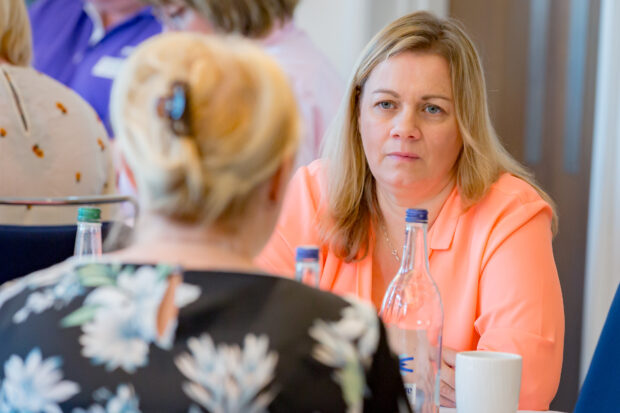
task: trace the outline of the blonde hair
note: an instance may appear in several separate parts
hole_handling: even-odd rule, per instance
[[[20,66],[29,66],[32,55],[32,40],[30,23],[24,0],[2,0],[0,3],[0,57],[6,59],[9,63]]]
[[[182,221],[199,221],[208,224],[233,224],[243,214],[259,186],[271,178],[286,159],[293,156],[298,142],[299,123],[295,99],[284,74],[269,57],[248,41],[177,32],[158,35],[142,43],[128,60],[113,86],[111,101],[111,120],[122,152],[135,176],[142,205],[145,209]],[[190,136],[178,136],[172,131],[169,119],[158,115],[157,104],[160,98],[169,94],[171,85],[183,81],[188,87],[188,101]]]
[[[180,0],[175,3],[181,3],[193,9],[209,22],[218,31],[224,33],[234,33],[253,38],[260,38],[265,36],[277,25],[292,18],[299,0]],[[147,2],[157,6],[168,4],[174,2],[170,0],[147,0]]]
[[[536,189],[544,200],[554,208],[554,202],[535,182],[531,174],[504,149],[492,125],[489,114],[484,76],[480,59],[472,41],[458,22],[452,19],[441,19],[427,12],[416,12],[397,19],[375,35],[363,52],[357,64],[336,119],[325,140],[324,157],[328,159],[329,178],[328,189],[329,214],[323,230],[323,235],[330,243],[336,254],[348,261],[363,258],[368,252],[370,240],[370,226],[381,222],[383,218],[378,204],[374,179],[368,165],[362,145],[358,123],[359,99],[365,83],[374,68],[381,62],[397,54],[408,51],[418,51],[436,54],[446,59],[450,68],[457,123],[463,146],[455,165],[456,183],[465,209],[480,200],[502,173],[507,172],[526,181]],[[557,218],[554,211],[553,232],[557,227]]]

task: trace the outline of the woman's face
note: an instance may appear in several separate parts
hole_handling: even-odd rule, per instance
[[[165,31],[188,31],[209,34],[214,32],[214,30],[207,20],[202,17],[198,12],[186,5],[181,1],[171,1],[162,6],[155,8],[154,13],[162,25]]]
[[[403,52],[378,64],[368,78],[363,88],[359,104],[359,126],[363,146],[370,169],[380,187],[392,192],[413,190],[418,198],[431,197],[442,190],[453,176],[453,168],[460,152],[462,144],[456,121],[449,65],[444,58],[436,54],[416,52]]]

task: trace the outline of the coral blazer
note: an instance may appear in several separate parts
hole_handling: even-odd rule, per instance
[[[551,208],[528,183],[509,174],[503,174],[481,200],[467,210],[462,209],[458,188],[453,189],[428,234],[430,272],[439,288],[444,308],[443,344],[458,351],[481,350],[510,352],[523,355],[523,366],[519,409],[546,411],[557,390],[563,360],[564,313],[561,289],[552,251]],[[318,223],[327,211],[325,166],[320,160],[299,169],[290,183],[279,221],[270,240],[257,260],[257,264],[267,271],[287,276],[294,275],[295,246],[313,244],[321,247],[321,271],[320,288],[339,294],[352,293],[371,302],[373,246],[363,260],[348,263],[336,255],[319,236]]]

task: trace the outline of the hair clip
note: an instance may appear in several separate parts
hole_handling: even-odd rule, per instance
[[[188,94],[189,90],[187,83],[180,81],[172,82],[170,95],[159,98],[157,102],[157,112],[160,117],[165,118],[169,120],[171,129],[176,136],[187,136],[191,135],[191,129]]]

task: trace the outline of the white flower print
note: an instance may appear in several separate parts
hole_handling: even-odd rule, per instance
[[[245,335],[243,350],[237,345],[228,345],[220,344],[216,348],[211,337],[207,334],[203,334],[198,338],[190,338],[187,343],[192,354],[183,354],[174,359],[179,370],[191,381],[183,383],[183,390],[190,398],[212,413],[237,413],[244,412],[253,413],[264,412],[275,396],[273,392],[265,391],[267,387],[273,380],[275,367],[278,359],[277,353],[268,349],[269,341],[267,335],[258,337],[252,334]]]
[[[41,291],[36,291],[29,295],[27,299],[24,307],[14,314],[13,319],[13,323],[22,323],[29,317],[31,313],[39,314],[47,310],[52,307],[60,308],[68,304],[77,296],[83,294],[84,290],[77,275],[68,264],[68,260],[51,268],[47,271],[45,270],[37,272],[20,280],[21,289],[13,291],[17,294],[26,288],[33,289],[41,288]],[[0,307],[3,300],[0,297]]]
[[[72,410],[72,413],[140,413],[139,404],[139,400],[135,393],[134,387],[129,384],[122,384],[117,387],[116,394],[112,394],[109,390],[102,388],[98,390],[94,393],[94,398],[102,404],[93,404],[87,409],[76,408]]]
[[[62,372],[59,368],[62,363],[61,357],[51,357],[43,360],[40,348],[33,348],[23,361],[19,356],[13,355],[7,360],[4,366],[4,378],[0,392],[0,412],[31,412],[62,413],[58,404],[67,400],[72,397],[80,391],[79,385],[74,382],[62,379]]]
[[[74,298],[83,294],[85,290],[81,283],[77,274],[73,271],[67,273],[61,277],[61,279],[53,286],[52,290],[57,300],[63,304],[67,304],[71,302]]]
[[[109,413],[140,413],[139,406],[139,401],[135,394],[133,387],[128,385],[119,385],[117,389],[116,395],[109,400],[106,405],[106,411]]]
[[[139,317],[132,305],[115,308],[105,307],[99,308],[96,312],[93,320],[81,326],[84,334],[79,339],[83,347],[82,352],[83,357],[90,358],[94,365],[104,364],[107,370],[111,371],[120,367],[128,373],[134,373],[138,367],[146,366],[149,349],[149,342],[141,334]]]
[[[100,307],[103,312],[109,309],[122,308],[126,312],[131,313],[135,318],[132,328],[140,337],[148,342],[154,342],[157,337],[156,319],[158,309],[167,287],[167,280],[161,278],[158,270],[150,266],[141,266],[134,272],[130,269],[126,269],[117,276],[117,285],[99,287],[91,292],[84,301],[84,305]]]
[[[0,311],[4,303],[21,293],[25,289],[27,288],[27,283],[24,278],[17,278],[19,279],[12,280],[5,283],[0,286]]]
[[[318,343],[313,350],[313,357],[323,364],[335,369],[334,379],[340,385],[344,400],[350,412],[362,412],[364,395],[367,391],[365,377],[365,371],[369,368],[378,345],[379,339],[379,323],[378,318],[373,307],[352,297],[345,297],[350,305],[342,310],[342,318],[338,321],[329,323],[322,320],[317,320],[310,329],[309,333]]]
[[[20,323],[25,321],[31,313],[41,313],[53,306],[55,299],[54,293],[49,288],[40,292],[35,292],[30,294],[27,299],[24,307],[14,314],[13,318],[13,322]]]
[[[175,292],[175,304],[178,308],[182,308],[191,303],[199,298],[201,292],[200,288],[193,285],[185,284],[179,284]]]
[[[107,285],[96,288],[84,300],[83,314],[93,314],[82,325],[83,334],[80,338],[83,356],[91,359],[94,364],[104,364],[107,370],[121,368],[129,373],[134,373],[137,368],[145,366],[148,362],[149,347],[152,342],[162,348],[170,348],[174,339],[176,319],[169,323],[163,335],[159,338],[157,328],[157,316],[160,304],[168,285],[167,279],[157,267],[143,266],[136,270],[132,267],[128,267],[119,274],[116,280],[116,285]],[[198,287],[185,284],[180,284],[175,292],[175,303],[182,303],[179,308],[190,303],[199,297],[201,291]]]

